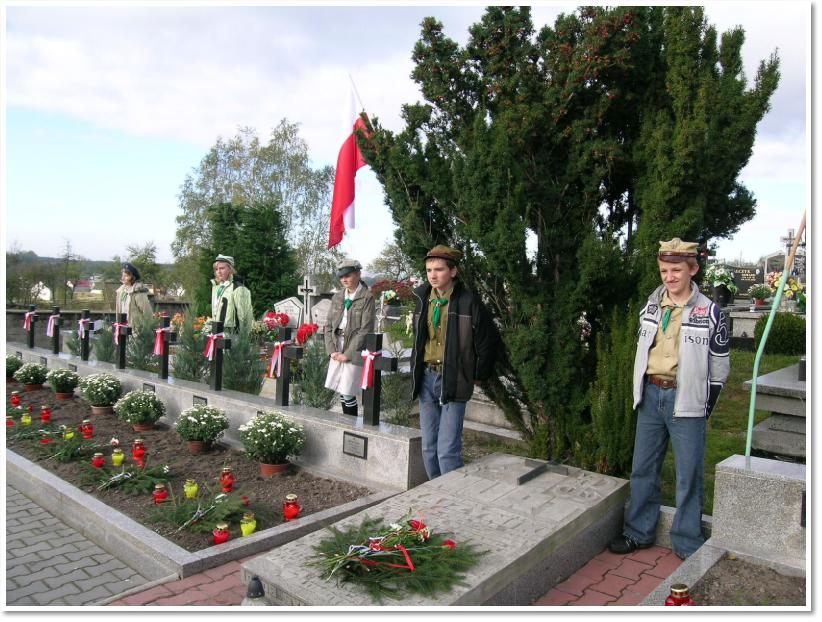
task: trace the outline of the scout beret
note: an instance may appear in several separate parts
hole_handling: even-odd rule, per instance
[[[133,264],[126,262],[122,265],[122,269],[130,273],[135,281],[140,281],[140,274],[137,268]]]
[[[461,252],[444,245],[437,245],[428,252],[425,257],[425,260],[436,258],[453,261],[454,263],[458,263],[462,256]]]
[[[357,260],[351,259],[343,259],[336,267],[336,275],[338,279],[352,272],[358,271],[362,271],[362,266]]]
[[[215,259],[215,262],[221,262],[228,263],[232,268],[232,270],[235,266],[233,257],[220,254],[219,253]]]
[[[697,242],[686,242],[676,237],[668,241],[659,241],[660,247],[658,255],[658,259],[668,262],[680,262],[685,261],[689,258],[696,258],[698,254],[697,246]]]

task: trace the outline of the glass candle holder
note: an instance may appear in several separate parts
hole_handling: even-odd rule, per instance
[[[25,426],[27,426],[31,424],[32,420],[31,415],[27,413],[24,413],[21,417],[21,424]]]
[[[105,463],[104,457],[102,453],[99,452],[94,454],[91,460],[91,463],[94,468],[101,468]]]
[[[688,586],[679,582],[678,584],[671,585],[670,594],[666,599],[665,606],[694,606],[696,603],[690,598]]]
[[[39,431],[40,435],[40,443],[43,444],[49,444],[52,440],[49,432],[45,430],[41,430]]]
[[[233,474],[230,466],[224,466],[220,477],[220,481],[222,488],[222,492],[226,493],[230,493],[236,480]]]
[[[46,423],[50,422],[52,413],[48,406],[42,406],[41,409],[40,418],[42,423]]]
[[[124,462],[125,456],[121,448],[115,448],[112,452],[111,458],[111,462],[114,467],[118,467],[122,466]]]
[[[84,439],[89,440],[93,438],[93,432],[94,428],[93,425],[89,419],[84,419],[79,426],[79,430],[83,438]]]
[[[160,504],[164,502],[168,497],[168,492],[166,489],[165,484],[161,483],[157,483],[152,493],[153,499],[155,504]]]
[[[187,479],[185,482],[183,487],[185,496],[188,499],[195,499],[199,490],[199,487],[196,481],[192,479]]]
[[[300,515],[301,507],[297,501],[297,496],[294,494],[287,494],[283,503],[283,515],[285,520],[288,521],[295,519]]]
[[[135,439],[132,444],[132,457],[140,468],[143,468],[145,465],[145,460],[146,450],[142,439]]]
[[[12,415],[10,415],[10,414],[6,416],[6,425],[7,427],[11,427],[14,426],[14,423]]]
[[[10,399],[10,402],[13,407],[18,407],[21,403],[21,399],[19,391],[12,391]]]
[[[214,530],[212,531],[213,537],[213,541],[215,545],[223,543],[230,539],[230,533],[228,529],[228,523],[223,522],[216,525]]]
[[[254,514],[251,512],[245,512],[241,520],[240,524],[242,535],[243,537],[253,534],[256,528],[256,520]]]

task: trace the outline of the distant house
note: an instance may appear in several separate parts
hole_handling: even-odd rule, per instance
[[[78,279],[76,282],[68,281],[68,286],[72,289],[74,293],[90,293],[92,288],[91,280],[87,279]]]
[[[52,290],[48,287],[41,281],[31,287],[31,294],[35,299],[43,301],[52,301]]]

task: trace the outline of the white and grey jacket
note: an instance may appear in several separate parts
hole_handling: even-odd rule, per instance
[[[730,342],[726,318],[718,306],[700,292],[696,284],[692,282],[692,294],[683,310],[678,354],[677,385],[674,412],[675,417],[709,417],[715,405],[722,387],[727,380],[730,368]],[[655,341],[662,311],[661,300],[666,287],[662,285],[652,293],[640,314],[637,350],[635,359],[633,385],[634,409],[641,403],[649,352]]]

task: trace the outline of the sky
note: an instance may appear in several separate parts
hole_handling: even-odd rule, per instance
[[[155,242],[160,262],[171,262],[180,186],[218,139],[234,137],[239,127],[252,127],[264,139],[282,118],[298,123],[314,166],[335,165],[351,75],[366,111],[393,132],[401,129],[400,106],[423,99],[411,77],[411,53],[423,18],[432,14],[443,23],[446,35],[464,45],[468,26],[480,19],[484,5],[352,6],[252,6],[62,3],[50,5],[1,1],[3,22],[2,106],[4,111],[2,201],[6,249],[32,250],[42,256],[60,256],[69,241],[73,251],[88,259],[105,260],[125,253],[126,246]],[[757,216],[729,240],[718,240],[718,258],[753,261],[780,248],[779,237],[798,225],[810,200],[810,150],[806,110],[810,80],[810,2],[707,2],[707,18],[721,32],[738,25],[745,29],[744,67],[751,84],[760,61],[779,51],[781,78],[771,109],[760,124],[752,158],[739,177],[758,200]],[[347,233],[340,249],[367,265],[393,237],[394,226],[375,175],[367,167],[358,174],[356,229]],[[577,4],[542,4],[532,7],[537,30]]]

